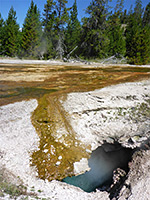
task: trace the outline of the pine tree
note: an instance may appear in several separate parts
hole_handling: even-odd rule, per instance
[[[4,33],[6,34],[3,34],[3,42],[5,54],[8,56],[16,56],[18,52],[19,44],[18,38],[19,34],[19,25],[17,24],[17,20],[16,13],[13,8],[12,6],[10,10],[9,9],[8,17],[5,22],[4,27]]]
[[[28,10],[27,15],[24,22],[22,32],[22,44],[23,56],[39,57],[40,55],[40,47],[42,32],[42,28],[40,18],[40,13],[33,1],[31,1],[31,5],[29,9]]]
[[[56,53],[54,46],[55,46],[55,38],[54,27],[54,23],[56,15],[55,8],[56,2],[55,4],[54,0],[47,0],[47,2],[44,6],[43,20],[44,32],[43,37],[44,35],[43,39],[45,42],[45,56],[46,58],[50,58],[55,57]]]
[[[67,47],[67,53],[73,52],[72,53],[72,55],[75,55],[76,51],[72,51],[74,50],[78,47],[80,38],[81,26],[79,21],[77,17],[78,13],[77,8],[77,4],[76,0],[75,0],[71,11],[71,15],[69,21],[66,31],[65,38],[65,44]],[[69,53],[68,55],[70,55]]]
[[[82,52],[81,55],[86,56],[89,58],[91,57],[96,58],[101,58],[106,56],[109,42],[109,40],[106,33],[107,24],[106,20],[108,12],[107,7],[108,0],[93,0],[87,8],[86,10],[86,14],[87,14],[90,16],[82,19],[83,25],[83,32],[81,40],[82,40],[81,51]]]
[[[140,59],[140,55],[138,51],[139,51],[138,48],[140,45],[140,34],[141,28],[137,21],[136,21],[134,13],[129,15],[128,23],[126,29],[126,54],[128,58],[130,63],[133,64],[138,64],[138,63]]]
[[[57,17],[56,17],[55,21],[55,25],[56,41],[57,41],[56,44],[56,49],[57,57],[61,59],[62,59],[63,56],[65,52],[64,39],[64,29],[66,24],[68,20],[68,9],[66,8],[66,4],[69,2],[66,0],[57,0],[55,7],[57,9],[55,9]]]
[[[118,57],[119,56],[124,56],[126,52],[126,45],[124,33],[124,28],[123,28],[119,18],[115,16],[112,16],[110,24],[109,32],[108,36],[109,36],[110,43],[109,44],[109,54],[110,56],[115,55]]]
[[[140,64],[148,64],[150,61],[150,27],[148,26],[146,26],[142,29],[141,34],[141,43],[140,54],[141,52]]]
[[[116,5],[114,14],[109,18],[109,31],[108,33],[110,42],[109,47],[109,54],[110,56],[114,55],[119,56],[124,56],[126,52],[126,45],[124,33],[124,29],[121,23],[121,19],[120,19],[122,15],[123,11],[123,6],[124,0],[118,0]]]
[[[44,32],[46,35],[46,37],[48,42],[47,57],[54,57],[61,58],[61,60],[63,56],[65,51],[64,38],[64,31],[66,24],[68,20],[68,10],[66,7],[67,1],[65,0],[59,0],[55,1],[51,0],[47,0],[47,2],[45,5],[43,22],[44,28]]]
[[[3,51],[3,42],[4,28],[4,21],[0,13],[0,54],[1,56],[4,52]]]
[[[142,7],[142,1],[140,0],[136,0],[135,5],[134,12],[134,16],[136,20],[140,25],[142,21],[142,17],[144,9]]]
[[[126,8],[122,14],[121,14],[120,18],[121,24],[127,24],[128,18],[127,12]]]
[[[145,51],[141,52],[142,62],[144,64],[146,64],[150,62],[150,4],[149,2],[145,9],[142,21],[143,30],[142,33],[142,44],[141,44],[143,48],[143,50]]]
[[[144,26],[149,25],[150,27],[150,3],[147,4],[149,5],[147,5],[144,13],[143,20],[142,22]]]
[[[124,6],[124,0],[117,0],[117,2],[115,8],[115,14],[119,15],[119,17],[122,15]]]
[[[150,56],[150,31],[148,27],[143,27],[142,24],[142,17],[143,13],[142,4],[140,0],[136,0],[136,5],[134,9],[134,12],[130,14],[130,15],[126,31],[126,41],[127,55],[131,64],[146,64],[149,62]]]

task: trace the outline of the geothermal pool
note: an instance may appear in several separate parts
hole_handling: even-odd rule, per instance
[[[90,171],[88,171],[83,174],[77,176],[69,177],[65,178],[63,181],[69,184],[79,187],[83,190],[87,192],[90,192],[95,191],[96,188],[101,187],[104,183],[104,185],[110,183],[111,183],[113,172],[113,170],[117,169],[118,167],[124,169],[124,170],[128,170],[128,163],[131,159],[133,151],[132,149],[122,147],[121,145],[117,144],[110,144],[106,143],[108,144],[103,144],[102,146],[97,148],[96,150],[92,152],[91,156],[88,162],[90,169]]]

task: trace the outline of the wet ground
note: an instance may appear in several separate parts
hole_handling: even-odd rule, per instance
[[[39,150],[33,153],[31,160],[33,165],[36,167],[40,178],[51,180],[55,179],[60,180],[68,176],[73,175],[73,163],[79,161],[84,157],[89,158],[90,154],[89,155],[90,146],[83,145],[75,136],[75,134],[67,120],[67,114],[63,109],[59,101],[60,98],[65,98],[65,95],[70,92],[81,92],[94,90],[114,84],[145,79],[150,77],[150,68],[145,67],[113,66],[109,66],[95,67],[91,65],[84,66],[52,65],[27,64],[29,65],[21,64],[0,64],[0,106],[15,102],[35,98],[38,100],[38,106],[32,116],[32,122],[40,138]],[[57,139],[58,129],[62,131],[59,141]],[[67,129],[66,133],[62,132]]]
[[[150,76],[150,68],[139,67],[119,66],[112,66],[94,67],[89,65],[85,66],[81,66],[45,65],[34,65],[12,64],[0,64],[0,105],[2,105],[14,102],[24,100],[22,99],[39,98],[46,94],[65,94],[69,92],[78,92],[89,91],[101,88],[110,85],[125,82],[132,81],[136,81],[140,79],[144,79]]]

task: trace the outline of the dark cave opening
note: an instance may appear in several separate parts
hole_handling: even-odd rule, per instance
[[[83,174],[76,176],[68,177],[62,180],[65,182],[71,185],[73,185],[80,188],[86,192],[92,192],[96,190],[96,189],[108,191],[113,182],[113,178],[114,172],[118,173],[117,169],[118,170],[128,173],[128,163],[131,161],[134,150],[130,148],[126,148],[122,146],[118,142],[112,143],[114,144],[107,143],[105,142],[104,144],[93,151],[89,160],[88,159],[88,164],[90,168],[90,171],[87,171]]]

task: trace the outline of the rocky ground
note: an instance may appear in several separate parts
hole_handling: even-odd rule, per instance
[[[44,199],[79,200],[118,199],[122,200],[127,199],[149,200],[150,196],[149,180],[150,178],[150,152],[149,148],[150,126],[150,79],[137,82],[130,82],[106,87],[99,90],[95,90],[91,92],[77,92],[66,94],[68,95],[59,99],[60,103],[67,114],[66,119],[74,131],[77,139],[87,146],[91,145],[90,152],[94,150],[105,142],[110,143],[119,142],[122,146],[131,148],[136,150],[133,156],[132,160],[129,164],[129,172],[121,183],[115,189],[115,184],[112,186],[114,190],[101,191],[97,189],[96,192],[87,193],[78,188],[56,180],[51,181],[39,179],[37,172],[35,167],[31,166],[31,154],[39,148],[39,137],[31,121],[31,116],[33,112],[37,107],[38,103],[36,99],[18,102],[6,105],[0,107],[0,199]],[[75,163],[74,168],[77,174],[82,172],[88,169],[87,159],[83,158],[80,163]]]
[[[133,159],[131,163],[129,163],[130,170],[126,180],[124,183],[122,188],[121,189],[117,198],[120,200],[128,199],[130,200],[134,200],[138,199],[142,200],[148,200],[150,197],[150,187],[149,183],[150,179],[150,153],[149,146],[147,150],[141,150],[135,153],[133,157]]]
[[[120,84],[103,88],[103,89],[85,93],[71,93],[67,95],[67,99],[62,103],[65,109],[69,114],[68,118],[73,128],[77,134],[80,140],[87,144],[90,144],[92,150],[96,149],[97,147],[105,141],[111,143],[115,140],[124,146],[134,148],[140,146],[142,142],[146,141],[150,136],[150,84],[150,80],[145,80],[147,81]]]
[[[122,184],[118,185],[116,190],[111,192],[109,199],[133,199],[150,199],[149,186],[149,178],[150,174],[149,172],[150,164],[149,160],[150,152],[149,137],[150,139],[150,80],[140,82],[120,84],[104,88],[100,90],[96,90],[92,92],[82,93],[76,93],[68,94],[67,99],[63,102],[63,105],[69,114],[69,119],[71,124],[78,136],[81,141],[87,144],[91,144],[92,151],[105,142],[112,143],[115,141],[119,142],[123,146],[135,149],[136,152],[133,156],[132,160],[129,164],[130,169],[129,173],[126,177],[126,181]]]

